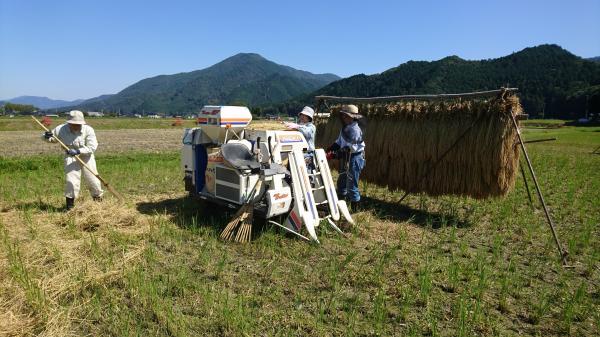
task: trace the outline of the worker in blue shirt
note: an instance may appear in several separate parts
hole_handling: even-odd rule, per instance
[[[337,183],[337,192],[340,199],[349,199],[353,212],[359,208],[359,203],[361,198],[358,186],[359,176],[365,165],[365,143],[363,139],[363,131],[359,125],[358,121],[364,117],[359,114],[358,106],[353,105],[343,105],[339,114],[343,127],[336,141],[327,150],[328,158],[335,157],[340,159],[340,174]]]

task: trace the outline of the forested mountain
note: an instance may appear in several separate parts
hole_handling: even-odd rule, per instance
[[[529,115],[561,118],[575,118],[584,116],[586,111],[600,113],[600,64],[576,56],[556,45],[542,45],[523,50],[501,58],[476,61],[463,60],[457,56],[450,56],[434,62],[416,61],[408,62],[379,74],[369,76],[361,74],[334,82],[312,93],[273,107],[265,107],[264,112],[278,111],[282,112],[295,111],[303,104],[312,104],[314,95],[325,95],[363,97],[414,94],[458,93],[474,91],[497,89],[504,86],[517,87],[525,110]]]
[[[194,112],[207,104],[239,104],[255,106],[280,102],[311,92],[340,78],[332,74],[317,75],[274,63],[257,54],[242,53],[231,57],[206,69],[191,72],[158,76],[142,80],[126,88],[117,94],[106,97],[99,97],[85,102],[77,107],[84,110],[108,110],[129,113],[156,112],[177,113]]]

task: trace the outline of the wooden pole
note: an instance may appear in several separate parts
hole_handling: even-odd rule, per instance
[[[566,258],[568,255],[568,251],[562,247],[555,230],[554,224],[550,215],[542,194],[541,190],[534,171],[529,157],[526,149],[517,123],[515,117],[511,111],[511,117],[512,121],[517,133],[518,138],[530,172],[531,173],[538,197],[542,205],[548,224],[550,228],[561,258],[563,265],[566,265]]]
[[[524,143],[535,143],[539,142],[554,141],[558,139],[555,137],[551,137],[553,138],[540,139],[524,141]]]
[[[72,157],[74,157],[81,165],[83,167],[93,174],[97,178],[98,178],[105,187],[122,202],[124,201],[123,196],[119,193],[105,180],[96,172],[89,167],[79,156],[80,155],[76,155]],[[51,131],[37,119],[33,116],[30,117],[47,132]],[[57,136],[54,137],[66,152],[70,148],[64,144]]]
[[[533,207],[533,203],[530,191],[527,180],[526,176],[522,163],[519,161],[520,170],[524,181],[524,185],[528,196],[530,206]]]
[[[347,103],[355,102],[359,103],[362,102],[366,103],[373,102],[382,102],[412,99],[423,100],[443,99],[452,98],[467,98],[493,96],[507,92],[516,92],[518,88],[503,88],[501,89],[468,93],[448,94],[426,95],[405,95],[393,96],[371,97],[349,97],[327,96],[315,96],[315,100],[324,100],[339,102],[349,102]]]

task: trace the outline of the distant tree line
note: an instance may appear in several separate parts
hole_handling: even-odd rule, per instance
[[[38,108],[32,105],[16,104],[8,102],[4,103],[0,106],[0,114],[13,114],[18,115],[20,114],[29,115],[39,110]]]

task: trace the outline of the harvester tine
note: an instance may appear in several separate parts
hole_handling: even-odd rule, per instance
[[[346,234],[342,231],[341,230],[331,219],[332,218],[327,218],[327,221],[332,228],[337,232],[343,236],[346,236]]]
[[[309,242],[312,240],[309,238],[299,233],[284,226],[274,221],[270,220],[268,220],[268,222],[277,226],[283,229],[288,232],[298,236],[299,237]]]
[[[344,200],[338,200],[338,207],[344,219],[350,223],[351,225],[355,225],[355,223],[351,216],[346,203]]]

